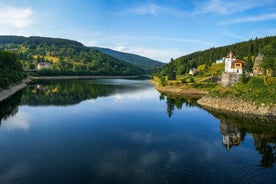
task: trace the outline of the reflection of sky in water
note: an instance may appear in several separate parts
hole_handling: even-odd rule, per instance
[[[15,116],[9,118],[8,120],[4,121],[3,122],[1,128],[8,130],[18,129],[21,130],[28,130],[30,125],[31,117],[32,116],[23,111],[19,111]]]
[[[232,148],[228,153],[222,144],[222,136],[220,132],[219,121],[207,112],[197,107],[187,107],[183,106],[182,110],[175,110],[172,117],[168,118],[166,100],[159,101],[159,94],[151,87],[137,91],[129,91],[125,93],[117,93],[113,95],[92,100],[86,100],[76,105],[68,106],[20,106],[16,115],[2,122],[0,133],[0,148],[2,152],[0,159],[0,183],[7,183],[29,181],[26,183],[37,183],[41,182],[48,183],[180,183],[184,181],[188,183],[208,182],[213,183],[231,183],[235,182],[250,183],[254,182],[258,183],[275,181],[275,169],[265,170],[258,167],[260,156],[255,149],[252,138],[248,135],[240,145]]]

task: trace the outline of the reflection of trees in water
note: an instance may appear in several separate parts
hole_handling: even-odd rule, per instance
[[[221,127],[221,132],[223,136],[223,143],[226,147],[226,149],[230,150],[231,146],[236,145],[234,146],[239,146],[240,141],[243,141],[246,134],[247,133],[251,134],[254,140],[254,144],[256,149],[262,157],[260,161],[260,166],[267,168],[272,167],[276,162],[276,125],[273,119],[272,121],[269,120],[259,119],[255,117],[249,118],[240,117],[232,116],[215,112],[210,112],[215,116],[221,120],[220,129]]]
[[[263,167],[272,167],[274,163],[275,165],[276,163],[276,136],[272,137],[268,135],[257,134],[253,134],[254,142],[255,147],[262,156],[260,163],[260,166]],[[272,142],[273,140],[273,144]]]
[[[10,98],[7,99],[0,103],[0,125],[3,119],[4,120],[10,117],[10,116],[14,116],[18,111],[18,106],[19,106],[22,95],[22,91],[19,91]]]
[[[166,98],[167,109],[167,113],[169,117],[171,117],[175,108],[180,109],[178,110],[182,109],[183,105],[185,105],[187,107],[198,106],[196,102],[198,99],[198,98],[182,96],[170,96],[162,94],[161,93],[159,99],[161,100],[165,100]]]
[[[63,105],[61,106],[77,104],[84,100],[91,99],[95,99],[99,97],[109,96],[115,93],[121,93],[127,90],[136,90],[124,85],[106,85],[91,83],[88,81],[75,80],[77,81],[47,81],[39,82],[39,84],[28,86],[24,91],[22,98],[22,104],[34,105]]]

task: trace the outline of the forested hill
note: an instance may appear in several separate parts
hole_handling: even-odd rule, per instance
[[[134,65],[140,67],[148,72],[152,72],[156,67],[159,67],[165,65],[162,62],[150,59],[149,58],[134,54],[129,53],[121,52],[106,48],[93,47],[93,48],[111,56],[129,63]]]
[[[236,57],[246,61],[247,63],[247,70],[251,72],[253,66],[255,57],[260,53],[266,55],[266,54],[275,59],[276,57],[276,36],[270,36],[272,37],[259,38],[251,39],[248,41],[237,43],[231,45],[207,49],[207,50],[195,52],[178,58],[172,61],[157,71],[158,75],[165,75],[171,70],[175,70],[177,75],[187,74],[191,68],[196,67],[205,63],[207,67],[211,65],[211,63],[226,56],[231,50]]]
[[[66,39],[56,38],[41,37],[35,36],[26,37],[22,36],[0,36],[0,43],[3,44],[20,44],[33,45],[31,44],[38,45],[44,43],[42,44],[50,45],[52,44],[60,46],[85,46],[81,43],[76,41]]]
[[[25,69],[35,69],[39,63],[44,63],[42,62],[50,63],[50,68],[45,69],[37,71],[39,75],[111,75],[135,75],[144,74],[147,72],[139,67],[118,59],[92,48],[86,47],[82,44],[76,41],[57,38],[35,37],[9,36],[0,36],[0,50],[4,50],[16,53],[20,62],[22,63]]]

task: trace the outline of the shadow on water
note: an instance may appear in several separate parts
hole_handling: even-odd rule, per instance
[[[12,116],[14,116],[18,111],[18,107],[20,104],[22,96],[22,91],[19,91],[11,97],[7,99],[0,103],[0,126],[3,119],[4,120],[5,120]]]

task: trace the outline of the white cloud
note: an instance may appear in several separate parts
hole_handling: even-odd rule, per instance
[[[251,16],[238,18],[227,21],[220,22],[219,24],[221,25],[225,25],[239,23],[257,22],[264,21],[276,20],[276,13],[272,13],[270,14],[266,14],[255,16]]]
[[[0,4],[1,5],[0,12],[0,25],[9,26],[16,28],[22,28],[27,27],[35,23],[34,17],[34,13],[32,9],[30,8],[21,8],[3,5],[4,4]]]
[[[181,10],[177,8],[173,7],[161,6],[156,4],[150,3],[146,4],[145,4],[135,7],[136,8],[131,8],[126,11],[126,13],[128,13],[140,15],[152,15],[156,16],[162,14],[169,14],[181,16],[182,15],[188,15],[188,13]]]
[[[149,14],[153,15],[157,15],[159,10],[160,10],[160,7],[158,5],[154,4],[145,4],[147,5],[142,5],[142,6],[131,9],[128,10],[129,14],[130,13],[141,15]]]
[[[209,1],[200,3],[196,3],[195,6],[197,7],[194,13],[195,14],[200,14],[213,13],[221,15],[230,15],[246,11],[247,10],[257,7],[262,6],[265,4],[269,3],[271,1],[267,1],[247,0],[242,0],[244,1],[236,0],[229,1],[225,0],[211,0]]]

